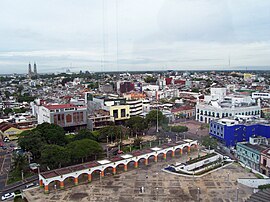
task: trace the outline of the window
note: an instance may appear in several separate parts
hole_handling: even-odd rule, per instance
[[[121,109],[121,117],[126,117],[126,110],[125,109]]]
[[[265,159],[263,159],[263,166],[266,166],[267,160]]]
[[[118,118],[118,110],[113,110],[113,116],[114,118]]]

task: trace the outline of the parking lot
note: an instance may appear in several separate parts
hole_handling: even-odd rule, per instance
[[[152,164],[148,166],[143,166],[137,169],[133,169],[127,172],[124,172],[115,176],[106,176],[100,180],[96,180],[88,184],[84,184],[77,186],[66,188],[66,190],[53,190],[48,194],[44,194],[44,190],[38,188],[26,191],[25,195],[29,201],[43,202],[46,201],[101,201],[115,201],[126,202],[137,201],[135,202],[162,201],[174,202],[183,201],[235,201],[238,195],[238,201],[244,201],[252,194],[253,190],[250,188],[237,184],[237,178],[256,178],[253,174],[248,172],[237,164],[233,164],[225,168],[219,170],[200,178],[186,177],[182,177],[166,173],[160,170],[169,164],[177,162],[182,162],[186,160],[188,156],[183,156]],[[197,153],[196,151],[190,155],[194,158]]]

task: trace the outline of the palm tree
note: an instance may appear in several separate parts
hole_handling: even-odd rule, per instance
[[[16,154],[14,155],[13,156],[13,161],[12,163],[13,169],[19,172],[23,171],[21,170],[25,171],[28,165],[27,158],[25,155],[21,154]]]

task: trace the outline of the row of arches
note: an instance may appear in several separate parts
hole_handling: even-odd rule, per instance
[[[121,162],[111,163],[102,167],[98,167],[89,171],[90,169],[83,172],[79,174],[75,173],[71,173],[71,174],[64,177],[60,176],[53,180],[47,182],[40,179],[40,186],[45,188],[45,193],[47,193],[51,190],[62,189],[76,185],[81,184],[88,183],[94,180],[100,180],[106,176],[110,176],[122,173],[127,171],[130,169],[139,168],[137,167],[147,166],[151,163],[157,162],[168,159],[173,158],[176,156],[182,156],[182,154],[186,154],[190,152],[191,149],[197,148],[197,141],[196,144],[192,144],[191,146],[186,146],[182,148],[178,148],[174,150],[168,150],[161,152],[156,155],[155,154],[151,154],[148,156],[143,155],[137,160],[132,159],[132,160],[125,162]]]

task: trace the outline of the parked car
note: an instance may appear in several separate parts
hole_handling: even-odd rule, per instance
[[[14,198],[15,197],[15,193],[13,192],[11,193],[7,193],[3,195],[2,194],[1,200],[3,201],[7,199]]]

